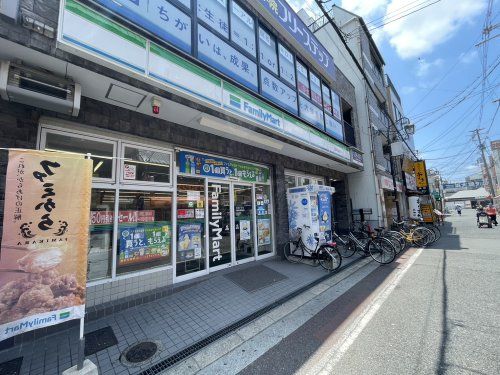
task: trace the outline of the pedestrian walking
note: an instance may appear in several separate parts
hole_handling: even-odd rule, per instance
[[[491,204],[489,204],[485,210],[486,214],[491,217],[491,219],[492,223],[496,226],[498,225],[497,218],[497,212],[495,207]]]

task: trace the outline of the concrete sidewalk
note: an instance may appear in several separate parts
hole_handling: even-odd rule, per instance
[[[85,328],[86,333],[110,326],[117,338],[118,344],[86,357],[98,366],[100,374],[137,374],[149,369],[156,363],[163,361],[219,331],[269,305],[295,291],[315,281],[325,277],[328,273],[320,267],[313,267],[302,264],[292,264],[277,258],[249,263],[212,274],[201,281],[195,280],[180,291],[155,301],[135,306],[111,315],[86,323]],[[58,374],[76,364],[78,343],[78,328],[75,327],[50,335],[26,342],[12,348],[0,351],[1,363],[22,356],[21,374]],[[251,273],[252,267],[262,265],[281,274],[285,278],[250,293],[226,277],[230,273],[247,270]],[[120,355],[129,347],[143,340],[152,340],[160,344],[160,352],[153,361],[132,367],[124,365],[120,360]],[[357,260],[356,256],[345,260],[343,266]],[[284,305],[274,310],[276,315],[288,307]],[[306,297],[296,298],[308,298],[313,294],[308,292]],[[335,279],[337,275],[331,274],[331,280]]]

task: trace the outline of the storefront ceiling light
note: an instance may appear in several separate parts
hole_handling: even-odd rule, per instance
[[[235,125],[230,125],[205,117],[201,117],[198,121],[200,125],[209,128],[231,134],[243,139],[248,140],[279,150],[283,148],[282,144],[255,134],[249,131],[240,128]]]

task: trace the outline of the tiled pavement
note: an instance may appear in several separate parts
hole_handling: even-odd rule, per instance
[[[136,374],[206,337],[325,275],[326,271],[319,267],[312,267],[301,264],[293,264],[277,259],[272,259],[259,263],[285,275],[286,279],[251,293],[247,292],[224,276],[224,274],[257,265],[253,262],[215,273],[206,279],[164,298],[130,308],[94,321],[88,322],[85,326],[85,332],[91,332],[102,327],[111,326],[119,343],[86,358],[97,364],[101,374]],[[0,357],[3,361],[23,356],[21,373],[33,375],[44,374],[59,374],[76,363],[78,346],[78,328],[76,327],[52,335],[43,337],[0,352]],[[140,367],[128,367],[122,364],[119,359],[121,353],[131,345],[146,339],[159,341],[162,345],[161,352],[152,362]],[[355,257],[343,261],[353,261]]]

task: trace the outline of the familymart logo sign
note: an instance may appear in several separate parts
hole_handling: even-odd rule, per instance
[[[282,128],[283,126],[281,117],[267,110],[256,104],[238,96],[233,94],[229,94],[229,107],[249,117],[274,128]]]
[[[0,341],[25,332],[57,324],[63,321],[80,317],[84,312],[84,305],[73,308],[60,310],[34,315],[4,324],[0,326]]]

